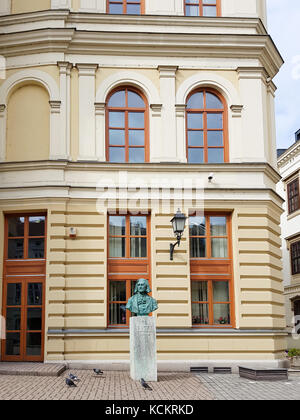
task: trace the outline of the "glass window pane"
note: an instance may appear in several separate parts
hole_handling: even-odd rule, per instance
[[[143,148],[131,148],[133,147],[129,148],[129,163],[144,163],[145,161],[145,149]]]
[[[44,236],[45,234],[45,216],[31,216],[33,217],[29,217],[29,236]]]
[[[206,239],[200,238],[190,238],[190,257],[193,258],[205,258],[206,256]]]
[[[226,281],[213,281],[213,301],[216,302],[229,302],[229,283]]]
[[[108,103],[108,106],[111,107],[124,107],[126,106],[125,99],[125,90],[121,91],[119,91],[113,94],[110,99]]]
[[[224,163],[224,149],[222,148],[208,148],[208,163]]]
[[[188,153],[188,163],[193,164],[199,164],[204,163],[204,150],[200,148],[192,148],[194,149],[189,148]]]
[[[216,7],[210,6],[203,6],[203,16],[214,17],[218,16],[217,15]]]
[[[20,330],[21,316],[21,308],[7,308],[6,317],[6,330]]]
[[[200,146],[200,147],[204,145],[204,138],[203,131],[189,131],[188,134],[188,146]]]
[[[117,238],[111,237],[109,240],[109,257],[114,258],[124,258],[125,256],[125,238]]]
[[[199,16],[199,6],[187,5],[186,8],[186,16]]]
[[[140,5],[128,4],[127,5],[127,14],[134,14],[138,15],[141,14],[140,7]]]
[[[21,296],[22,284],[20,283],[8,283],[7,286],[7,304],[8,306],[21,305]]]
[[[223,127],[223,114],[221,113],[208,113],[207,116],[207,128],[210,129],[222,129]]]
[[[203,129],[203,114],[201,113],[188,113],[187,118],[188,129]]]
[[[207,92],[206,95],[206,108],[209,109],[223,109],[223,105],[220,99],[215,95],[209,92]]]
[[[187,103],[187,109],[203,109],[204,107],[204,97],[203,92],[197,92],[190,97]]]
[[[211,236],[226,236],[227,234],[227,218],[225,217],[210,216],[210,224]]]
[[[109,161],[115,163],[124,163],[125,161],[125,148],[123,147],[110,147],[109,150]]]
[[[130,219],[130,235],[133,236],[146,236],[147,234],[147,220],[146,216],[131,216]]]
[[[190,216],[189,219],[189,232],[190,236],[205,236],[206,232],[205,217],[197,216]]]
[[[144,101],[141,96],[134,92],[130,91],[128,91],[128,107],[137,108],[145,108],[145,104]]]
[[[215,304],[213,305],[214,319],[214,324],[227,325],[231,324],[230,323],[230,305],[228,304]]]
[[[125,130],[121,130],[111,129],[109,131],[109,144],[112,145],[117,145],[121,146],[125,145]]]
[[[126,217],[124,216],[109,216],[109,234],[115,236],[120,236],[125,235],[126,221]]]
[[[144,130],[129,130],[129,145],[132,146],[143,146],[145,142],[145,139]]]
[[[207,134],[207,142],[209,147],[220,146],[222,147],[223,145],[223,131],[208,131]]]
[[[212,238],[211,241],[211,245],[212,251],[211,249],[212,254],[212,258],[228,258],[227,241],[227,239],[225,238]]]
[[[126,300],[126,281],[111,281],[109,282],[110,286],[110,301],[118,302],[123,301],[125,302]]]
[[[115,303],[111,303],[109,306],[109,324],[112,325],[122,325],[126,324],[126,304]]]
[[[27,330],[35,331],[43,329],[42,328],[42,309],[40,308],[27,308]]]
[[[8,259],[22,259],[24,256],[24,240],[22,239],[9,239],[8,242]]]
[[[109,13],[112,14],[123,14],[123,5],[121,4],[110,4],[109,9]]]
[[[131,296],[135,295],[134,294],[135,284],[136,286],[137,280],[132,280],[131,283]]]
[[[131,252],[130,254],[131,258],[146,258],[147,256],[147,239],[145,238],[131,238]]]
[[[44,258],[44,239],[29,239],[28,242],[28,258],[33,259],[37,259]]]
[[[125,113],[123,112],[118,112],[110,111],[109,114],[109,127],[120,128],[125,128]]]
[[[208,304],[192,304],[192,323],[195,324],[208,325],[209,323],[209,317]]]
[[[40,356],[41,352],[41,333],[35,333],[37,332],[33,333],[27,333],[26,336],[26,355],[29,356]]]
[[[208,285],[206,281],[205,282],[201,281],[192,281],[192,301],[195,302],[204,302],[208,301]]]
[[[24,236],[24,217],[9,217],[8,220],[8,236],[11,237],[20,237]]]
[[[128,114],[128,122],[129,128],[144,128],[144,113],[130,112]]]
[[[27,304],[30,305],[42,305],[42,291],[43,287],[42,283],[28,283],[27,298]]]
[[[5,348],[6,346],[5,354],[9,356],[15,356],[20,355],[20,333],[6,333],[6,337]]]

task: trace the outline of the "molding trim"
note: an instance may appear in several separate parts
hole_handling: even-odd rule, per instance
[[[202,72],[202,71],[187,79],[181,84],[177,92],[176,99],[176,104],[185,104],[188,95],[195,89],[203,86],[208,87],[215,89],[221,93],[225,98],[229,107],[235,104],[240,104],[241,102],[240,97],[238,92],[232,83],[228,80],[212,72]]]
[[[158,91],[156,87],[151,80],[141,74],[129,71],[121,71],[117,73],[112,75],[104,80],[100,85],[97,90],[96,97],[96,103],[105,103],[108,95],[110,91],[119,86],[124,85],[130,85],[134,86],[143,91],[147,98],[149,105],[154,104],[160,104],[161,102],[160,96]]]

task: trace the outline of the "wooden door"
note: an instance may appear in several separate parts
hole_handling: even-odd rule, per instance
[[[45,269],[46,257],[45,252],[46,230],[46,215],[35,214],[37,215],[7,215],[5,222],[4,280],[3,289],[3,315],[5,319],[6,331],[5,340],[3,340],[1,353],[3,361],[43,361],[44,343],[44,309],[45,287]]]

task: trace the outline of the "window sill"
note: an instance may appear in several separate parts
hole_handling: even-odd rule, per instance
[[[294,218],[295,217],[299,216],[300,214],[300,209],[297,210],[292,213],[288,214],[287,219],[288,220],[290,220]]]

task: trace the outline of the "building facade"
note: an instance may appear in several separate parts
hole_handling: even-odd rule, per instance
[[[277,187],[277,192],[285,199],[284,212],[281,218],[282,240],[283,270],[284,290],[285,298],[287,326],[289,334],[288,339],[288,348],[300,348],[300,332],[299,328],[300,320],[300,191],[299,187],[300,167],[300,131],[295,133],[295,143],[288,149],[284,151],[282,150],[278,159],[278,166],[282,178]]]
[[[272,80],[284,63],[266,29],[266,6],[263,0],[185,0],[51,0],[1,0],[0,51],[2,63],[0,86],[0,256],[2,311],[7,329],[1,350],[2,360],[84,363],[99,361],[113,368],[127,368],[129,359],[129,314],[124,308],[138,278],[147,278],[159,307],[156,312],[158,361],[160,369],[188,367],[206,363],[263,363],[277,367],[281,362],[286,345],[285,319],[279,226],[283,199],[275,192],[278,180],[274,116],[274,96],[276,88]],[[170,220],[179,208],[189,219],[172,261],[169,250],[174,237]]]

